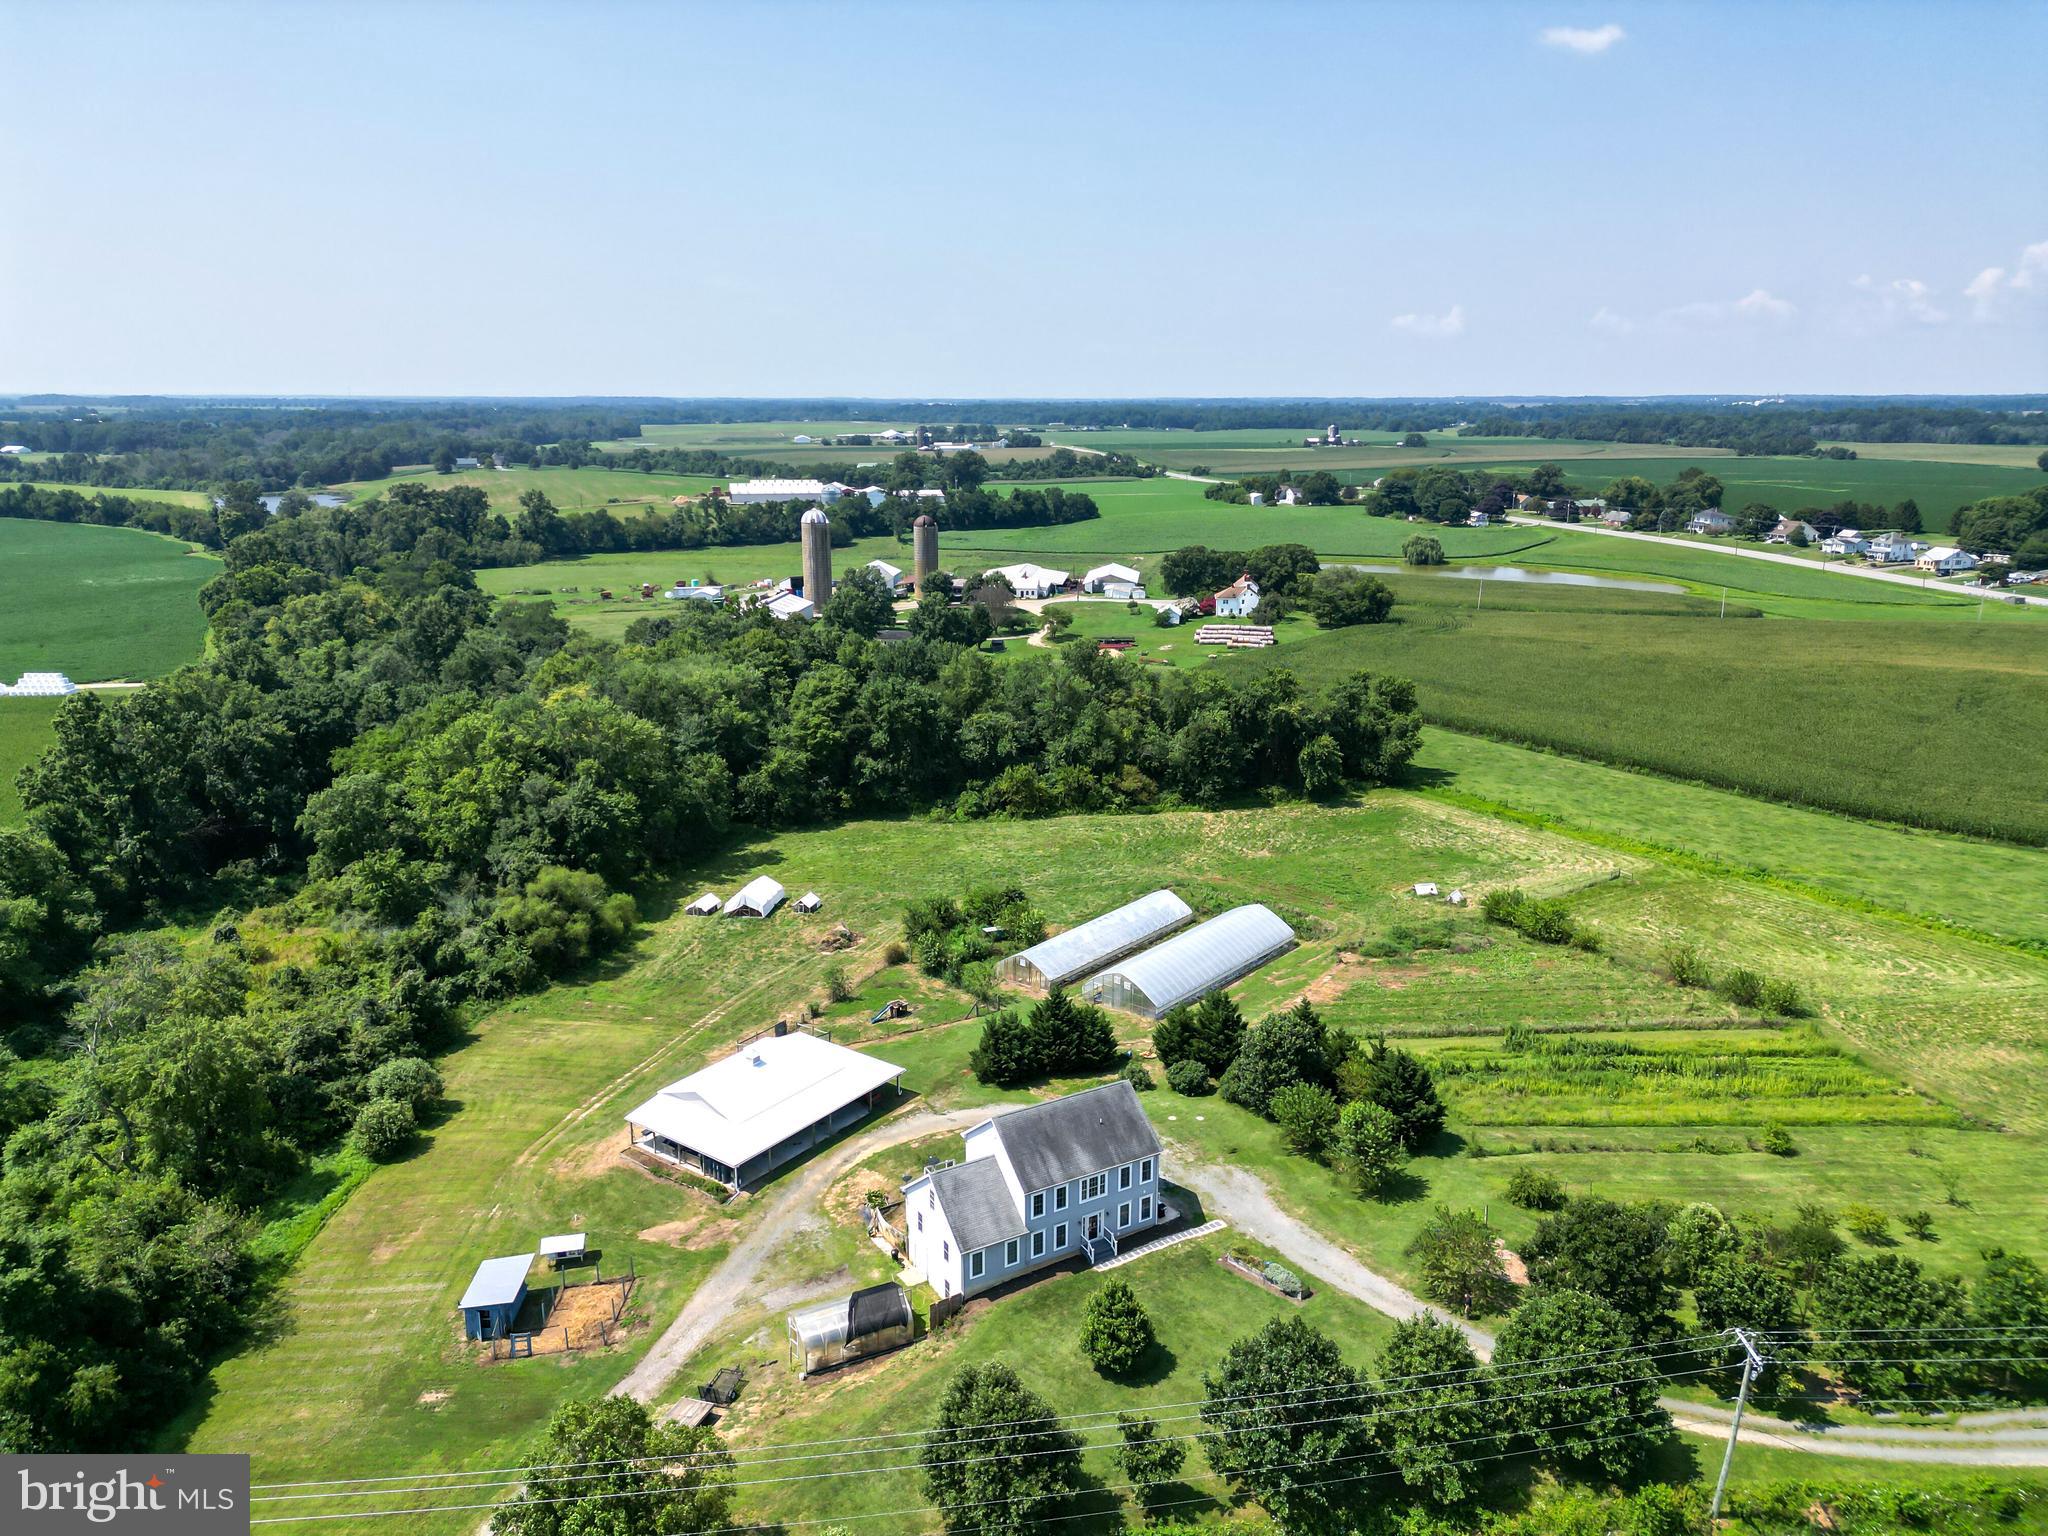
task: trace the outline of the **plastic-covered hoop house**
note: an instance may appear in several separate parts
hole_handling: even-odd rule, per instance
[[[849,1296],[790,1314],[788,1325],[792,1369],[805,1376],[902,1347],[913,1341],[916,1320],[907,1294],[900,1285],[886,1283],[854,1292]]]
[[[1157,890],[1000,961],[996,972],[1001,980],[1016,984],[1048,988],[1073,982],[1178,929],[1193,918],[1192,908],[1171,890]]]
[[[1241,978],[1293,946],[1296,937],[1286,923],[1264,905],[1252,904],[1229,910],[1092,976],[1080,990],[1089,1001],[1156,1018],[1177,1006]]]

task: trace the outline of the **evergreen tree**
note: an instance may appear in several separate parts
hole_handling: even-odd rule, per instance
[[[1082,1353],[1105,1375],[1115,1377],[1127,1374],[1155,1344],[1153,1324],[1130,1284],[1119,1276],[1109,1280],[1092,1296],[1084,1309],[1080,1339]]]

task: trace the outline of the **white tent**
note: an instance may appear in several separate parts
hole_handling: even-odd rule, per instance
[[[814,891],[808,891],[796,901],[795,906],[798,911],[806,913],[816,912],[822,907],[822,898]]]
[[[722,910],[723,902],[714,892],[707,891],[686,907],[686,914],[694,916],[707,916],[716,915]]]
[[[765,918],[787,898],[784,888],[770,877],[761,876],[751,881],[723,905],[723,915]]]

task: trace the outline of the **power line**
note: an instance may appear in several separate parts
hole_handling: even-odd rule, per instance
[[[1701,1366],[1689,1371],[1558,1386],[1527,1393],[1487,1397],[1473,1406],[1485,1409],[1547,1397],[1714,1373],[1719,1367]],[[251,1503],[363,1497],[401,1492],[432,1493],[512,1486],[522,1479],[502,1478],[470,1483],[452,1483],[402,1490],[383,1488],[256,1496]],[[920,1458],[888,1465],[735,1481],[731,1486],[742,1487],[843,1477],[854,1471],[869,1474],[963,1465],[982,1458],[968,1456],[928,1463]],[[1362,1426],[1429,1411],[1440,1405],[1425,1404],[1382,1412],[1369,1406],[1353,1412],[1287,1422],[1285,1429],[1296,1430],[1356,1419]],[[1153,1444],[1209,1441],[1266,1429],[1266,1423],[1252,1423],[1153,1438]],[[865,1452],[856,1450],[782,1459],[789,1460],[838,1459],[866,1454],[887,1454],[918,1449],[904,1445]],[[1001,1459],[1013,1461],[1064,1453],[1069,1447],[1053,1447],[1004,1453]],[[544,1478],[550,1484],[594,1481],[617,1475],[614,1471]],[[1376,1395],[1370,1386],[1333,1394],[1329,1400],[1303,1406],[1327,1406],[1347,1398]],[[1152,1419],[1155,1424],[1181,1422],[1203,1417],[1198,1413]],[[1110,1449],[1119,1441],[1083,1442],[1076,1450]],[[948,1443],[949,1450],[1004,1436]],[[1116,1426],[1096,1425],[1092,1430],[1107,1430]],[[1439,1392],[1449,1388],[1416,1389]],[[1231,1411],[1260,1412],[1257,1408]],[[741,1466],[772,1464],[759,1462]]]
[[[1680,1359],[1721,1350],[1727,1343],[1725,1335],[1707,1334],[1669,1343],[1635,1344],[1556,1357],[1521,1371],[1500,1374],[1484,1364],[1387,1378],[1378,1390],[1384,1395],[1399,1396],[1418,1391],[1440,1390],[1480,1379],[1497,1383],[1584,1370],[1584,1363],[1628,1355],[1646,1355],[1653,1359]],[[514,1474],[590,1466],[656,1462],[671,1463],[690,1459],[690,1453],[673,1455],[527,1464],[523,1466],[319,1480],[254,1484],[251,1492],[509,1473]],[[1200,1407],[1226,1403],[1295,1398],[1335,1390],[1316,1386],[1139,1405],[1145,1411]],[[994,1421],[976,1428],[997,1430],[1043,1428],[1078,1425],[1081,1421],[1113,1418],[1120,1411],[1115,1409]],[[821,1439],[798,1439],[751,1448],[774,1451],[785,1446],[874,1445],[880,1442],[923,1439],[931,1431],[923,1429]],[[1405,1383],[1427,1383],[1403,1386],[1397,1393],[1384,1390]]]

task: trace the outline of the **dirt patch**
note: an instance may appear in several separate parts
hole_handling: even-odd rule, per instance
[[[659,1242],[693,1251],[699,1251],[728,1241],[738,1225],[736,1221],[705,1212],[642,1229],[637,1235],[643,1241]]]
[[[623,1162],[621,1142],[607,1138],[599,1139],[585,1146],[566,1149],[550,1165],[550,1173],[563,1180],[578,1182],[596,1179],[609,1173]]]
[[[1326,1004],[1336,1001],[1356,982],[1360,956],[1347,952],[1339,952],[1331,966],[1307,985],[1302,995],[1310,1004]]]
[[[633,1283],[630,1278],[566,1287],[550,1312],[545,1325],[531,1335],[531,1355],[538,1356],[605,1347],[619,1342],[627,1333],[620,1320]],[[488,1348],[483,1358],[487,1361],[493,1357]]]
[[[1371,962],[1366,969],[1366,976],[1376,985],[1387,990],[1400,990],[1428,975],[1429,967],[1417,965],[1391,965],[1380,962]]]
[[[415,1401],[417,1405],[431,1409],[436,1408],[450,1399],[454,1393],[448,1389],[431,1389],[421,1392]]]
[[[1501,1240],[1495,1239],[1495,1248],[1501,1260],[1505,1276],[1509,1282],[1519,1287],[1526,1287],[1531,1283],[1526,1265],[1520,1256],[1506,1247]]]

